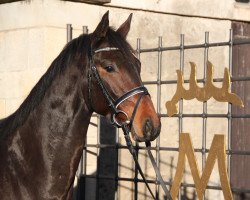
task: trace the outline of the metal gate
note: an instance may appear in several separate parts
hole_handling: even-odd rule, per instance
[[[185,44],[184,35],[180,35],[180,43],[175,46],[164,47],[162,36],[158,40],[158,45],[152,48],[141,48],[141,40],[137,39],[137,45],[135,48],[138,54],[138,58],[143,62],[144,56],[157,55],[157,62],[155,65],[157,74],[155,80],[145,81],[144,83],[149,90],[154,92],[155,107],[162,121],[163,127],[170,132],[168,120],[176,121],[177,131],[172,133],[173,137],[176,137],[177,142],[174,146],[167,143],[165,132],[162,132],[152,146],[152,150],[155,154],[156,161],[158,166],[162,172],[169,171],[164,176],[167,186],[171,187],[176,166],[174,160],[177,159],[179,148],[178,143],[180,134],[185,130],[185,123],[189,123],[188,119],[195,119],[198,123],[192,126],[200,126],[201,132],[199,138],[200,146],[194,150],[199,158],[201,169],[205,169],[204,168],[209,150],[208,139],[212,133],[208,133],[208,124],[213,126],[217,125],[216,121],[223,120],[227,125],[227,130],[223,132],[227,136],[226,147],[228,172],[231,188],[235,199],[250,199],[250,135],[246,138],[242,138],[248,132],[250,113],[249,101],[250,97],[249,91],[250,87],[250,58],[243,66],[239,66],[239,62],[242,56],[250,57],[250,36],[242,39],[230,29],[228,41],[225,41],[213,43],[209,42],[209,32],[205,33],[204,43],[198,44]],[[89,133],[79,168],[77,174],[77,186],[76,199],[151,199],[151,198],[135,166],[122,138],[123,134],[109,125],[106,120],[99,116],[94,114],[91,121]],[[182,99],[179,103],[179,113],[174,115],[170,120],[163,105],[167,99],[165,93],[168,87],[176,88],[177,79],[172,79],[162,78],[162,74],[166,67],[167,63],[164,59],[165,54],[171,52],[175,52],[175,59],[179,61],[178,67],[184,74],[184,83],[188,84],[189,80],[186,78],[185,73],[189,74],[189,67],[184,64],[185,56],[187,51],[192,51],[199,50],[203,51],[203,62],[202,66],[198,66],[202,74],[197,80],[200,85],[204,85],[207,71],[206,64],[210,57],[210,49],[222,47],[226,48],[228,60],[227,63],[231,76],[231,84],[233,92],[237,93],[243,100],[245,108],[241,110],[228,103],[226,112],[210,112],[208,109],[208,102],[202,103],[202,109],[198,112],[193,113],[185,109],[189,103],[185,104]],[[154,174],[151,170],[150,164],[143,144],[135,143],[138,156],[149,183],[155,194],[158,199],[164,199],[164,195]],[[189,179],[184,177],[181,186],[179,194],[179,199],[196,199],[195,186]],[[220,199],[222,195],[221,186],[217,183],[213,185],[210,181],[204,195],[204,199]],[[67,25],[67,34],[68,42],[72,37],[72,29],[71,25]],[[213,82],[220,84],[224,78],[216,77]],[[213,194],[214,190],[219,194],[216,198]],[[87,27],[83,27],[84,33],[87,33]],[[190,172],[186,171],[187,176],[190,176]],[[239,140],[246,140],[239,144]],[[176,156],[167,156],[168,154]],[[195,59],[195,55],[191,57]],[[245,176],[241,176],[242,172]],[[238,180],[240,176],[242,180]]]

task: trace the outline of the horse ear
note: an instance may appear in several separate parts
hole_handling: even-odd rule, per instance
[[[93,33],[93,36],[95,40],[99,40],[97,39],[103,38],[105,37],[109,27],[109,11],[107,11],[103,16],[97,27]]]
[[[129,33],[132,17],[132,13],[131,13],[126,21],[118,28],[117,32],[122,36],[125,38],[127,37],[128,31]]]

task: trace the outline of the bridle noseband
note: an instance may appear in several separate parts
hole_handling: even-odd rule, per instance
[[[147,88],[143,86],[144,85],[134,88],[127,92],[116,100],[113,99],[113,98],[108,91],[101,78],[99,74],[96,66],[93,60],[93,56],[97,53],[111,51],[117,51],[120,49],[113,47],[108,47],[104,48],[98,49],[90,53],[89,59],[90,61],[90,68],[88,74],[88,97],[90,106],[94,111],[92,104],[92,77],[94,76],[104,96],[107,101],[108,105],[111,110],[111,124],[115,126],[116,127],[121,128],[123,123],[126,123],[131,129],[134,119],[135,115],[141,100],[143,96],[148,95],[149,95]],[[127,112],[119,109],[118,107],[125,101],[133,96],[139,94],[141,94],[140,95],[137,101],[130,119],[129,118]],[[116,118],[119,114],[125,115],[126,119],[124,122],[118,122]]]

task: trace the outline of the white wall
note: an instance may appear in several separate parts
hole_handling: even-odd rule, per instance
[[[160,0],[145,0],[141,1],[125,0],[127,1],[119,0],[111,0],[110,6],[120,7],[130,9],[142,10],[146,11],[162,13],[167,14],[171,14],[185,16],[195,16],[207,18],[212,18],[225,19],[246,21],[250,21],[250,13],[249,11],[250,7],[250,3],[239,3],[234,0],[219,0],[221,1],[213,0],[184,0],[180,1],[176,0],[166,0],[168,1]]]
[[[180,33],[185,34],[185,43],[204,43],[204,31],[210,31],[210,41],[213,42],[229,39],[228,31],[232,23],[228,20],[220,20],[192,17],[184,17],[161,13],[154,13],[150,12],[98,6],[87,4],[68,2],[53,0],[34,0],[29,3],[21,2],[0,5],[0,50],[1,54],[0,67],[1,85],[0,104],[5,112],[1,111],[1,117],[5,116],[13,112],[34,84],[62,49],[66,42],[66,33],[65,28],[67,23],[72,23],[74,29],[74,37],[80,34],[83,25],[87,25],[92,33],[103,14],[110,9],[110,24],[117,28],[127,17],[132,11],[134,15],[131,30],[128,39],[133,46],[136,47],[136,39],[141,37],[141,48],[154,47],[158,46],[158,36],[163,36],[163,46],[176,45],[180,44]],[[156,78],[155,70],[157,56],[154,54],[149,57],[143,59],[144,68],[142,75],[144,80],[151,80]],[[163,78],[175,77],[175,69],[178,68],[178,60],[170,58],[173,56],[171,52],[166,62],[170,71],[164,71]],[[214,54],[216,58],[211,61],[216,65],[217,59],[226,61],[221,64],[221,70],[215,72],[221,74],[223,71],[223,67],[227,66],[226,59],[219,59],[223,56],[223,52],[219,51],[222,55]],[[202,59],[190,54],[187,58],[185,64],[187,65],[190,60],[194,61],[198,64],[202,64]],[[125,6],[124,3],[117,1],[112,1],[112,6],[115,5]],[[145,6],[150,6],[153,4],[145,1]],[[126,6],[130,6],[129,1],[126,1]],[[160,3],[155,2],[154,7],[156,7]],[[144,5],[138,3],[133,6],[140,5]],[[200,55],[203,53],[196,51]],[[13,81],[12,77],[16,77]]]

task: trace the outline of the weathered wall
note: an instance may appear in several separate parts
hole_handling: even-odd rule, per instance
[[[185,34],[185,43],[204,43],[204,31],[210,31],[210,42],[228,40],[228,32],[231,22],[227,20],[221,20],[192,17],[186,17],[142,11],[135,11],[116,8],[69,2],[41,0],[35,0],[30,2],[17,2],[9,4],[2,4],[0,7],[0,24],[1,44],[0,48],[1,56],[0,64],[1,80],[1,100],[5,99],[6,108],[2,117],[7,115],[14,111],[23,98],[27,95],[33,85],[50,64],[66,43],[66,33],[65,28],[67,23],[72,23],[74,28],[74,38],[81,33],[82,25],[87,25],[91,33],[94,29],[105,11],[110,9],[110,24],[117,28],[127,17],[132,12],[134,13],[131,31],[128,38],[132,46],[136,47],[136,38],[142,38],[141,44],[141,48],[154,47],[158,46],[158,36],[163,36],[163,46],[176,45],[180,43],[180,33]],[[146,60],[142,54],[142,60],[144,65],[142,75],[144,80],[150,80],[155,79],[156,75],[151,76],[157,64],[157,55],[153,54]],[[164,70],[163,78],[175,78],[175,71],[179,64],[177,59],[171,59],[175,53],[169,53],[164,59],[163,66],[168,65],[169,70]],[[215,53],[213,56],[218,57],[212,60],[215,65],[217,65],[217,60],[225,60],[221,67],[220,72],[216,71],[220,76],[223,71],[223,67],[227,66],[226,59],[220,59],[224,52],[216,49],[220,54]],[[203,52],[197,50],[196,56],[192,56],[191,52],[185,60],[186,65],[191,59],[201,65],[202,61],[197,55],[201,56]],[[17,103],[12,102],[9,108],[10,100],[16,99]],[[114,0],[114,5],[118,4]]]
[[[158,47],[158,36],[163,36],[163,46],[180,45],[180,34],[185,34],[185,44],[204,43],[205,37],[204,32],[209,30],[210,34],[209,42],[229,41],[230,19],[250,20],[248,6],[237,4],[232,0],[228,1],[177,1],[151,1],[147,0],[141,1],[127,1],[115,0],[105,6],[100,6],[81,3],[67,2],[55,0],[35,0],[28,2],[18,2],[0,5],[0,119],[14,112],[66,43],[66,24],[71,23],[74,28],[74,38],[80,34],[83,26],[88,26],[90,33],[94,30],[101,17],[106,11],[110,9],[110,25],[117,28],[128,16],[132,11],[133,17],[131,30],[127,40],[136,48],[136,39],[141,37],[141,48]],[[161,146],[178,147],[178,122],[176,118],[162,119]],[[223,77],[224,67],[228,67],[228,47],[218,47],[209,49],[209,59],[215,66],[215,77]],[[180,67],[179,51],[163,52],[163,59],[162,80],[176,79],[175,70]],[[157,79],[157,53],[141,54],[142,68],[142,77],[144,81]],[[204,49],[185,50],[185,70],[184,77],[188,78],[190,72],[188,62],[193,61],[197,63],[197,77],[202,78],[204,62]],[[201,148],[201,137],[202,123],[201,119],[185,118],[183,132],[190,132],[195,148]],[[214,133],[227,133],[227,120],[209,119],[207,131],[207,148],[211,143]],[[166,152],[161,154],[162,161],[161,168],[165,179],[169,180],[172,173],[169,166],[174,157],[172,165],[176,165],[177,153]],[[119,151],[122,158],[119,163],[124,167],[119,171],[120,175],[133,178],[132,161],[127,151]],[[175,90],[175,86],[162,86],[161,112],[166,113],[164,103],[171,98]],[[202,113],[202,103],[194,101],[184,101],[184,113]],[[227,105],[210,100],[208,104],[208,113],[227,113]],[[153,169],[146,159],[142,156],[140,157],[147,174],[154,178]],[[89,162],[87,168],[88,174],[96,171],[96,157],[89,155],[93,162]],[[131,183],[124,182],[120,184],[128,189],[120,189],[120,197],[129,195]],[[218,170],[216,169],[209,184],[219,185]],[[222,198],[222,192],[207,192],[212,200]],[[154,101],[156,105],[156,86],[148,86]],[[96,134],[89,134],[88,143],[96,144]],[[186,181],[192,182],[191,175],[186,175]],[[140,191],[145,192],[144,185],[140,185]],[[200,153],[199,157],[199,166],[201,170]],[[97,131],[92,127],[89,132]],[[144,199],[143,194],[139,199]]]
[[[249,13],[250,3],[238,3],[233,0],[223,0],[219,1],[213,0],[208,1],[198,0],[179,1],[173,0],[163,1],[165,0],[144,0],[143,3],[141,1],[125,0],[127,1],[119,0],[112,0],[110,5],[112,6],[121,7],[129,9],[135,9],[154,12],[161,13],[179,15],[184,16],[182,17],[189,16],[195,16],[209,18],[226,19],[230,19],[246,21],[250,21],[250,11]]]

